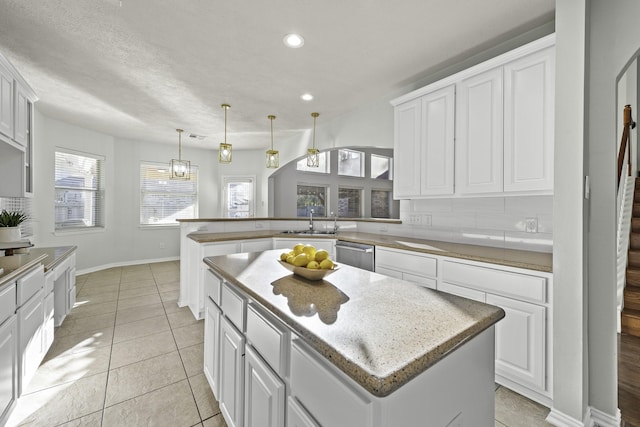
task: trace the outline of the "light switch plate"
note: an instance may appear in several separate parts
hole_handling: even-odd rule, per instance
[[[537,218],[533,217],[529,218],[526,218],[525,227],[525,231],[528,233],[537,233],[538,231],[538,222]]]

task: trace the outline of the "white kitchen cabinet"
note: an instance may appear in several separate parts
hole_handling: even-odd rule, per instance
[[[15,314],[13,314],[0,325],[0,377],[2,380],[0,382],[0,424],[4,426],[18,398],[18,346],[17,319]]]
[[[483,292],[465,287],[456,285],[446,282],[442,282],[438,284],[437,290],[448,293],[477,301],[482,302],[486,302],[486,294]]]
[[[460,194],[489,193],[502,192],[503,170],[503,99],[502,68],[496,68],[463,80],[458,84],[457,91],[456,120],[456,192]]]
[[[245,338],[233,325],[226,317],[222,316],[220,328],[220,395],[219,397],[220,409],[229,427],[240,427],[244,425],[243,420],[244,410],[243,406],[244,390],[244,364]]]
[[[320,427],[313,419],[305,410],[296,400],[295,398],[289,397],[287,404],[287,427]]]
[[[504,376],[525,385],[541,390],[546,390],[546,355],[545,330],[546,308],[538,305],[499,296],[487,294],[485,302],[504,308],[506,317],[496,325],[496,374]]]
[[[204,334],[204,373],[216,398],[220,397],[219,377],[220,373],[219,369],[220,357],[220,321],[221,313],[219,308],[211,298],[207,296],[207,301],[205,305]]]
[[[271,250],[273,247],[273,240],[270,238],[266,239],[255,239],[245,240],[240,243],[240,252],[259,252],[267,250]]]
[[[42,334],[44,315],[44,291],[41,289],[27,302],[17,309],[18,330],[19,342],[19,386],[18,395],[22,395],[38,367],[44,356],[42,344],[43,340]]]
[[[13,139],[14,135],[14,100],[13,77],[11,72],[0,63],[0,134],[4,135],[4,138]]]
[[[244,423],[245,427],[277,427],[284,426],[285,422],[285,407],[286,399],[284,383],[258,355],[251,346],[247,346],[245,357],[245,401]]]
[[[375,251],[375,272],[404,280],[432,289],[436,289],[437,283],[437,258],[419,252],[376,246]]]
[[[29,123],[29,99],[26,90],[20,85],[16,83],[14,86],[15,88],[14,103],[14,141],[24,147],[27,146],[30,128]]]
[[[454,122],[455,86],[451,85],[427,94],[416,100],[397,106],[395,112],[395,128],[394,153],[396,164],[403,165],[394,172],[394,198],[409,198],[433,195],[451,195],[454,191]]]
[[[555,49],[551,47],[508,63],[504,67],[504,192],[512,192],[553,190],[554,111],[555,77]]]
[[[73,253],[53,269],[54,285],[54,320],[55,326],[60,326],[75,304],[76,298],[76,271],[75,267],[76,263],[76,255]]]

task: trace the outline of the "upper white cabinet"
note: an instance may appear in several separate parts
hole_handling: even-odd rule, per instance
[[[395,171],[394,186],[394,193],[398,198],[414,196],[447,195],[454,194],[454,138],[455,86],[450,85],[414,100],[398,106],[395,112],[395,137],[394,154],[398,167]]]
[[[29,141],[29,133],[30,129],[29,116],[29,99],[26,90],[20,85],[16,83],[15,88],[14,130],[14,141],[21,145],[26,147]]]
[[[394,198],[405,199],[450,196],[459,197],[483,195],[552,194],[553,181],[555,37],[551,35],[477,65],[392,101],[395,108],[394,153],[397,166],[394,181]]]
[[[13,99],[13,76],[0,62],[0,133],[11,139],[14,135],[14,127],[13,110],[14,106]]]

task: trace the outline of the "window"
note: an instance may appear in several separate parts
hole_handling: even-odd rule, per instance
[[[359,151],[344,149],[340,149],[338,152],[338,174],[340,175],[358,177],[364,177],[364,166],[365,156],[363,152]]]
[[[197,208],[197,184],[198,170],[197,166],[191,165],[190,180],[171,180],[169,167],[165,164],[142,162],[140,166],[140,225],[177,225],[176,219],[187,219],[196,218]]]
[[[361,211],[361,198],[362,190],[350,188],[338,188],[338,217],[358,218],[362,216]]]
[[[104,157],[96,155],[59,150],[55,152],[55,230],[99,228],[104,226]]]
[[[326,174],[330,173],[330,152],[319,152],[319,167],[307,167],[307,160],[306,156],[302,159],[297,162],[296,169],[299,171],[322,173]]]
[[[373,154],[371,154],[371,172],[370,177],[373,179],[382,179],[391,180],[393,179],[392,172],[392,160],[390,157]]]
[[[245,218],[254,217],[255,213],[255,176],[251,177],[223,177],[224,188],[223,193],[223,217],[234,218]]]
[[[322,186],[302,185],[297,185],[297,217],[308,217],[312,208],[316,216],[326,216],[327,188]]]
[[[371,218],[391,218],[391,214],[392,192],[388,190],[375,190],[371,189]]]

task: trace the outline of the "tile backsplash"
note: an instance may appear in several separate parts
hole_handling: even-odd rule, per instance
[[[515,196],[509,197],[465,198],[447,199],[402,200],[400,204],[400,213],[401,225],[390,224],[385,226],[386,232],[403,236],[514,249],[520,249],[544,252],[553,252],[553,196]],[[359,223],[358,231],[380,232],[380,225],[375,224]]]

